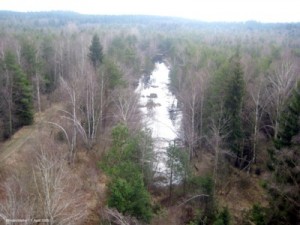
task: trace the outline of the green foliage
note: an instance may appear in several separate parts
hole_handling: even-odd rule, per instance
[[[272,62],[272,58],[271,58],[267,56],[266,56],[262,58],[259,62],[260,69],[264,72],[268,70]]]
[[[271,207],[270,214],[270,224],[295,224],[300,218],[299,213],[300,207],[296,203],[300,201],[299,192],[300,178],[299,171],[297,168],[300,162],[299,148],[293,141],[293,137],[299,134],[300,98],[300,86],[299,82],[293,93],[288,101],[286,109],[282,115],[279,129],[278,138],[274,140],[274,148],[269,150],[269,156],[268,167],[273,171],[273,178],[272,183],[267,187],[272,198],[270,203]]]
[[[188,184],[189,192],[194,194],[195,195],[201,194],[206,195],[208,195],[203,197],[202,196],[201,201],[204,205],[200,205],[201,211],[198,216],[201,220],[212,221],[215,217],[216,209],[216,205],[214,193],[214,182],[211,176],[207,175],[205,176],[200,176],[196,177],[196,176],[190,178]]]
[[[152,210],[150,200],[150,195],[145,187],[143,179],[143,165],[141,165],[139,155],[139,137],[131,137],[127,127],[123,125],[117,125],[112,132],[112,138],[113,140],[111,149],[104,157],[100,166],[112,179],[109,185],[110,195],[109,194],[108,205],[110,207],[114,207],[122,213],[131,215],[146,222],[150,222],[152,215]]]
[[[287,104],[287,108],[284,113],[282,113],[279,131],[278,138],[273,142],[275,142],[275,146],[278,150],[279,149],[283,147],[288,147],[292,145],[292,138],[299,133],[300,129],[299,123],[300,113],[300,83],[298,82],[297,86],[293,92],[293,93]]]
[[[125,162],[133,162],[137,164],[138,166],[137,150],[138,152],[138,144],[137,139],[130,137],[128,129],[125,125],[119,124],[121,125],[116,126],[112,131],[112,146],[110,150],[108,151],[103,160],[102,166],[106,171],[112,175],[114,173],[109,171],[116,169],[116,165],[120,165]]]
[[[154,69],[155,68],[155,64],[154,63],[150,57],[145,57],[144,62],[144,66],[143,71],[146,75],[150,75]]]
[[[259,184],[263,189],[267,189],[268,185],[267,181],[265,180],[259,180]]]
[[[143,182],[142,177],[140,177],[138,171],[130,180],[121,178],[117,178],[113,179],[109,186],[110,196],[108,202],[108,206],[116,209],[120,212],[124,214],[129,214],[133,216],[146,222],[150,222],[152,215],[152,211],[150,201],[150,196],[144,186]]]
[[[216,219],[213,224],[214,225],[230,225],[231,223],[231,219],[230,214],[227,207],[226,207],[222,209],[223,210],[219,212]]]
[[[207,175],[208,176],[197,176],[191,177],[191,179],[189,181],[190,188],[191,190],[200,191],[204,194],[206,194],[210,196],[211,197],[213,197],[214,186],[214,182],[211,176]]]
[[[166,38],[162,40],[161,41],[159,44],[159,49],[162,54],[169,55],[173,55],[171,54],[175,52],[173,51],[174,45],[174,39],[172,38]]]
[[[227,143],[230,148],[234,153],[239,154],[242,148],[243,131],[242,126],[241,116],[242,104],[244,95],[244,91],[245,83],[244,85],[243,71],[240,62],[239,54],[237,53],[231,60],[229,69],[227,72],[229,79],[227,85],[227,89],[225,95],[225,101],[224,105],[225,111],[225,117],[229,119],[229,123],[227,129],[228,135],[226,139]]]
[[[33,119],[34,115],[33,108],[32,91],[31,86],[25,73],[21,69],[17,63],[14,55],[10,52],[6,52],[5,57],[5,61],[6,69],[11,73],[13,78],[12,81],[12,100],[15,106],[13,112],[15,116],[14,124],[14,128],[16,129],[24,125],[29,125],[33,123]]]
[[[175,145],[170,145],[167,150],[167,158],[168,156],[167,162],[167,166],[172,170],[173,174],[174,177],[180,179],[187,179],[191,171],[190,172],[189,161],[189,157],[188,153],[185,149],[181,148],[179,148]]]
[[[261,204],[254,204],[251,211],[250,216],[250,220],[256,225],[266,225],[266,219],[265,210],[264,208],[259,205]]]
[[[31,77],[35,75],[37,68],[37,58],[36,56],[37,52],[34,45],[27,40],[28,41],[23,41],[21,51],[22,61],[23,61],[22,63],[24,70],[28,75],[28,76],[32,76]]]
[[[122,74],[120,70],[116,64],[115,64],[111,61],[107,59],[105,59],[104,62],[105,74],[107,78],[108,82],[108,85],[110,89],[114,89],[116,87],[125,83],[122,79]]]
[[[227,88],[228,80],[231,77],[229,72],[230,64],[227,56],[230,52],[215,52],[218,50],[207,47],[204,47],[204,52],[202,57],[206,60],[210,61],[211,60],[217,64],[213,69],[212,76],[208,81],[208,85],[207,89],[205,93],[206,99],[203,106],[203,119],[204,117],[203,123],[204,133],[210,133],[211,129],[211,121],[219,121],[220,118],[224,117],[224,105]],[[228,118],[224,118],[224,120],[228,120]]]
[[[59,130],[55,136],[55,139],[60,142],[65,142],[66,140],[65,133],[64,132],[60,130],[60,132]]]
[[[130,69],[133,73],[134,74],[139,74],[140,72],[140,60],[137,54],[136,49],[135,42],[136,44],[136,38],[135,36],[123,34],[124,35],[117,36],[113,39],[111,45],[109,46],[108,53],[107,53],[110,59],[114,59],[117,61],[126,68]]]
[[[41,44],[41,61],[39,64],[41,71],[41,75],[43,79],[44,83],[44,90],[42,90],[46,93],[50,93],[55,90],[59,83],[59,80],[56,72],[55,66],[56,68],[55,61],[55,53],[53,45],[53,38],[50,36],[45,36]]]
[[[268,192],[272,198],[270,202],[270,210],[269,217],[271,218],[269,224],[279,225],[288,224],[296,224],[296,221],[300,220],[299,212],[300,208],[298,204],[296,203],[300,201],[299,189],[300,181],[299,171],[297,168],[300,162],[300,158],[299,151],[298,147],[292,147],[288,148],[283,148],[279,150],[274,148],[272,152],[272,157],[270,161],[271,166],[273,174],[273,176],[267,188]]]
[[[99,39],[99,36],[96,34],[95,34],[92,39],[92,42],[89,48],[89,55],[88,55],[90,60],[92,64],[95,69],[98,68],[101,64],[103,60],[103,49]]]

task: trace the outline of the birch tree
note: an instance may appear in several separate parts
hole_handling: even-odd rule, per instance
[[[61,155],[48,152],[42,149],[36,158],[36,163],[33,167],[33,178],[39,206],[39,212],[37,212],[42,217],[49,220],[51,225],[64,225],[79,224],[86,215],[86,208],[83,197],[84,197],[80,190],[80,181],[71,173]]]
[[[94,70],[94,74],[90,75],[87,80],[86,97],[86,113],[88,137],[92,142],[96,138],[97,130],[102,128],[103,116],[104,104],[105,84],[104,71],[100,71],[100,67],[103,61],[103,53],[102,46],[99,39],[98,35],[94,35],[89,50],[88,56]],[[95,86],[97,82],[98,84],[98,79],[95,78],[100,77],[100,85]],[[96,104],[96,98],[96,97],[100,97],[97,100],[100,103]]]
[[[227,137],[228,136],[230,131],[226,132],[230,119],[222,116],[223,112],[222,113],[223,106],[220,106],[221,110],[219,118],[214,118],[216,119],[211,118],[210,134],[210,138],[207,140],[211,147],[212,147],[214,154],[214,166],[213,173],[214,183],[215,187],[217,185],[219,169],[219,163],[221,159],[221,157],[225,154],[231,154],[225,150],[221,149],[224,141]]]
[[[127,126],[131,123],[138,122],[136,121],[135,121],[137,114],[136,114],[138,106],[139,99],[137,95],[130,90],[129,89],[125,89],[123,90],[117,91],[114,93],[114,97],[113,101],[115,104],[117,110],[115,111],[114,115],[118,122],[125,124]]]
[[[0,211],[3,216],[7,219],[29,219],[33,217],[34,213],[34,208],[30,193],[29,194],[27,188],[26,190],[26,185],[24,185],[24,180],[20,179],[16,174],[11,174],[11,175],[6,181],[2,183],[1,188],[2,193],[3,191],[3,197],[5,198],[1,199],[0,206]]]
[[[69,155],[69,161],[72,163],[75,157],[77,143],[77,139],[78,133],[82,138],[85,144],[88,146],[88,139],[86,131],[82,125],[79,116],[77,115],[79,100],[78,101],[80,89],[78,83],[74,81],[72,84],[67,83],[62,77],[61,79],[61,84],[63,89],[66,93],[67,94],[67,98],[70,104],[70,111],[66,110],[61,110],[62,114],[63,112],[62,118],[71,123],[71,133]]]
[[[294,70],[295,69],[294,64],[288,61],[283,61],[268,78],[270,85],[268,89],[268,94],[270,97],[268,103],[270,107],[266,110],[272,120],[271,128],[273,129],[274,137],[276,140],[278,137],[279,128],[280,124],[280,116],[283,111],[286,101],[289,97],[296,84],[295,79],[296,81],[296,74]]]
[[[266,95],[266,82],[267,80],[261,75],[257,80],[252,83],[249,81],[247,86],[248,92],[250,96],[249,100],[251,107],[250,109],[252,113],[252,115],[250,119],[252,124],[252,159],[252,163],[256,163],[257,157],[258,151],[257,153],[258,138],[260,130],[263,126],[262,121],[268,102],[268,98]]]
[[[196,154],[195,149],[197,147],[201,147],[201,139],[203,136],[203,107],[205,96],[205,87],[207,79],[205,72],[198,72],[195,78],[190,78],[191,80],[187,83],[185,88],[181,92],[182,94],[178,97],[183,104],[183,122],[184,136],[188,146],[189,151],[190,159]]]

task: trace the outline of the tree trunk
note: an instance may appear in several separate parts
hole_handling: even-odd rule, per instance
[[[76,120],[77,122],[76,111],[76,99],[74,87],[72,91],[73,101],[73,130],[72,141],[72,145],[70,157],[71,157],[71,162],[73,162],[75,157],[75,152],[77,137],[77,127]]]
[[[174,161],[173,160],[175,159],[170,159],[172,160],[171,163],[170,174],[169,189],[169,202],[171,205],[172,195],[172,190],[173,176],[173,165]]]
[[[38,112],[41,113],[41,106],[40,91],[40,81],[38,73],[37,72],[35,73],[36,79],[36,86],[37,98]]]

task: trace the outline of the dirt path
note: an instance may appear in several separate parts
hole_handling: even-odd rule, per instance
[[[8,140],[0,144],[0,168],[6,170],[12,168],[16,171],[26,168],[26,165],[31,162],[31,157],[33,157],[36,150],[40,148],[35,145],[40,143],[47,144],[49,138],[53,138],[52,131],[58,131],[57,127],[52,126],[46,122],[53,122],[60,123],[61,118],[59,110],[63,109],[63,106],[59,104],[53,104],[50,108],[41,113],[37,113],[35,116],[35,121],[32,125],[23,127],[19,130]],[[105,175],[99,172],[96,156],[94,156],[85,151],[80,151],[78,148],[77,157],[77,162],[69,168],[70,173],[79,179],[80,183],[84,184],[82,187],[87,209],[87,220],[82,224],[87,224],[91,225],[95,224],[99,224],[99,215],[98,208],[103,206],[105,202],[106,185],[107,181]],[[66,148],[65,143],[55,146],[65,150]]]
[[[52,121],[52,120],[56,115],[57,117],[57,111],[63,108],[62,107],[62,106],[58,104],[53,104],[50,108],[41,113],[36,113],[35,116],[35,121],[33,125],[23,127],[16,132],[11,138],[0,145],[0,167],[3,166],[3,162],[4,162],[11,156],[15,153],[16,153],[37,134],[39,126],[42,126],[43,122],[48,121]]]

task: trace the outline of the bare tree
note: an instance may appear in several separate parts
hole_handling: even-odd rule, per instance
[[[274,73],[268,78],[270,83],[270,87],[268,89],[268,94],[270,97],[268,102],[270,106],[267,112],[271,118],[273,123],[272,128],[274,132],[274,137],[277,138],[279,129],[280,117],[285,105],[286,101],[290,95],[292,91],[295,86],[296,74],[294,70],[294,64],[288,61],[280,63],[282,64],[276,68]]]
[[[206,82],[206,73],[198,73],[195,78],[190,78],[191,80],[187,82],[187,87],[181,91],[182,95],[179,96],[179,100],[183,103],[183,126],[185,139],[187,143],[189,151],[190,159],[192,158],[195,153],[194,150],[195,146],[200,143],[200,140],[203,136],[203,107],[205,91],[204,89]]]
[[[103,75],[101,75],[101,83],[100,87],[98,84],[98,80],[96,78],[96,74],[95,74],[91,72],[91,73],[86,74],[85,91],[85,111],[84,109],[83,113],[85,116],[87,126],[85,130],[86,130],[86,135],[88,139],[88,147],[91,148],[95,142],[97,137],[98,129],[101,128],[102,124],[103,117],[104,85]]]
[[[75,154],[74,152],[76,148],[77,140],[77,128],[79,123],[77,117],[77,113],[76,109],[77,105],[77,97],[76,88],[75,84],[71,85],[69,85],[61,76],[61,83],[64,90],[66,91],[70,101],[71,107],[71,112],[65,111],[64,111],[67,115],[63,117],[73,122],[72,123],[72,131],[71,142],[70,155],[70,159],[72,162]]]
[[[33,168],[33,177],[36,191],[38,198],[38,204],[40,207],[40,212],[38,212],[43,218],[51,220],[49,224],[65,225],[72,224],[79,224],[86,214],[86,207],[84,201],[83,195],[80,190],[80,183],[79,179],[75,177],[69,169],[64,160],[63,157],[56,153],[48,152],[41,150],[36,159],[36,164]]]
[[[139,100],[137,95],[136,94],[131,91],[133,90],[124,89],[126,90],[121,90],[114,93],[114,98],[113,100],[117,109],[118,110],[114,113],[115,118],[120,122],[125,124],[126,126],[136,118],[136,114]]]
[[[32,199],[26,188],[26,186],[23,181],[18,176],[14,175],[13,175],[7,179],[4,183],[1,188],[4,193],[5,193],[5,197],[3,201],[1,201],[0,206],[0,211],[2,215],[6,217],[2,219],[31,219],[34,213],[33,210]]]
[[[217,185],[218,175],[218,170],[221,154],[230,154],[229,151],[223,150],[221,148],[223,141],[228,135],[228,131],[226,134],[226,130],[230,119],[228,118],[224,118],[223,115],[223,108],[222,104],[220,108],[221,110],[219,114],[220,116],[214,119],[211,118],[211,124],[210,129],[211,133],[210,138],[206,139],[212,148],[215,156],[213,174],[215,187]]]
[[[105,208],[103,212],[101,213],[105,219],[106,220],[110,222],[108,223],[112,223],[116,225],[137,225],[141,224],[139,221],[134,218],[127,216],[125,216],[119,212],[115,209]]]
[[[250,107],[252,112],[251,123],[253,124],[252,153],[252,163],[256,163],[257,155],[257,145],[259,132],[262,126],[261,121],[268,104],[268,99],[269,99],[266,95],[266,79],[264,79],[262,75],[257,80],[257,81],[252,83],[249,81],[247,86],[249,95],[250,95],[250,101],[249,101],[251,105]]]
[[[40,73],[38,68],[36,68],[35,71],[35,78],[36,90],[37,102],[38,108],[38,112],[41,113],[41,99],[40,88],[41,90],[40,85],[41,87],[40,82],[41,82]],[[40,52],[39,49],[38,49],[35,56],[35,60],[37,65],[35,66],[38,67],[39,63],[39,59],[40,55],[39,57]]]

